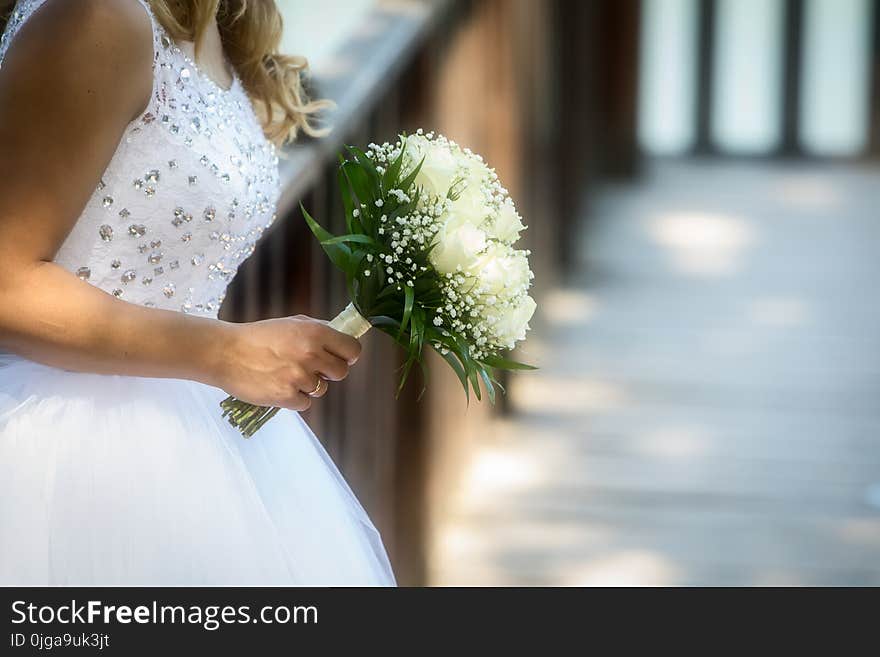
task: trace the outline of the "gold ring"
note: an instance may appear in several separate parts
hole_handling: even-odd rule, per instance
[[[325,383],[324,379],[319,377],[318,382],[313,390],[306,394],[311,397],[315,397],[319,395],[319,391],[323,388],[322,387]]]

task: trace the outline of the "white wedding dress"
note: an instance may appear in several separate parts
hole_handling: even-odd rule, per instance
[[[220,416],[224,391],[191,381],[83,374],[59,370],[6,354],[0,356],[0,585],[394,585],[394,578],[379,535],[326,452],[297,412],[281,412],[252,439],[246,440]],[[237,78],[230,89],[221,88],[200,71],[164,32],[145,0],[139,0],[150,16],[154,33],[154,86],[151,101],[141,117],[129,125],[100,183],[54,260],[81,280],[131,303],[216,318],[228,283],[272,219],[279,190],[278,160],[273,146],[265,140],[246,93]],[[0,44],[0,64],[20,27],[45,0],[20,0]]]

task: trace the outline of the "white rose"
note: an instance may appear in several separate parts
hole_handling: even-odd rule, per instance
[[[416,184],[422,186],[431,194],[445,198],[458,175],[459,169],[459,164],[449,148],[441,144],[436,144],[423,137],[416,135],[407,138],[406,147],[412,166],[416,166],[424,158],[420,171],[416,178]]]
[[[511,244],[519,238],[519,234],[525,227],[512,201],[508,197],[503,204],[491,230],[492,235],[498,239]]]
[[[481,226],[485,220],[491,213],[491,209],[488,204],[483,189],[484,178],[480,177],[478,173],[471,171],[458,187],[459,196],[452,204],[452,209],[464,219],[477,226]]]
[[[430,255],[431,262],[440,273],[451,273],[456,271],[459,266],[464,270],[471,269],[477,262],[480,252],[486,248],[486,234],[481,230],[461,217],[453,214],[441,228],[437,235],[438,244],[432,251]]]
[[[536,309],[536,302],[529,296],[525,296],[520,304],[502,317],[498,321],[496,330],[501,343],[511,348],[515,342],[525,339],[527,330],[529,329],[529,323]]]
[[[532,279],[532,275],[527,255],[525,251],[519,250],[514,250],[508,258],[508,270],[509,274],[508,281],[508,287],[517,292],[527,289]]]
[[[485,293],[494,295],[503,298],[517,295],[527,288],[530,280],[530,272],[528,260],[524,251],[516,251],[508,246],[499,244],[492,244],[480,258],[475,267],[479,271],[478,276],[479,282]]]

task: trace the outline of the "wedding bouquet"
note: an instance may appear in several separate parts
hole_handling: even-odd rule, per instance
[[[537,304],[528,294],[533,276],[528,263],[529,251],[513,247],[525,227],[512,201],[493,170],[478,155],[444,137],[419,130],[415,135],[401,136],[396,143],[370,144],[366,151],[349,147],[347,157],[341,155],[338,175],[348,232],[335,237],[322,227],[303,209],[304,218],[333,264],[344,273],[351,302],[329,325],[357,338],[372,326],[392,336],[406,351],[398,393],[416,363],[422,367],[423,347],[433,348],[453,368],[469,399],[470,389],[481,400],[481,381],[491,402],[495,402],[495,370],[535,369],[504,356],[525,336]],[[221,403],[226,418],[249,438],[279,409],[255,406],[230,397]]]

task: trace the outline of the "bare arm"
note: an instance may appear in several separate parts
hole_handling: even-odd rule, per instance
[[[137,3],[127,0],[91,0],[87,2],[48,1],[21,29],[0,69],[0,347],[39,362],[76,371],[190,379],[216,385],[248,401],[301,409],[310,404],[303,392],[314,389],[318,374],[334,381],[344,377],[359,351],[358,342],[304,316],[240,325],[138,306],[112,297],[54,264],[52,259],[82,211],[111,158],[128,123],[144,110],[152,89],[152,35],[148,17]]]

